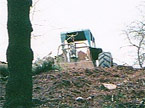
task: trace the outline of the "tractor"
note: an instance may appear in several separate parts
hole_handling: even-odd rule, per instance
[[[56,58],[56,64],[60,65],[61,67],[65,69],[72,68],[86,68],[91,69],[97,66],[104,67],[112,67],[113,63],[113,60],[110,52],[102,52],[104,51],[100,48],[96,48],[95,39],[92,34],[90,30],[87,29],[87,30],[74,31],[61,33],[61,44],[58,48],[58,52]]]

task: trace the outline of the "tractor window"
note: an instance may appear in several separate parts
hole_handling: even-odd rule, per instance
[[[85,35],[83,31],[79,32],[75,32],[69,33],[66,34],[66,39],[68,43],[75,41],[82,41],[86,40],[86,39]]]

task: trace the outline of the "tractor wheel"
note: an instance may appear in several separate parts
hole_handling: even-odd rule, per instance
[[[108,67],[108,68],[113,66],[113,61],[112,56],[110,52],[102,52],[101,54],[100,52],[98,59],[99,67]]]

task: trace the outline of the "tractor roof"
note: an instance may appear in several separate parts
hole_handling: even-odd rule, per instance
[[[63,44],[66,39],[68,43],[75,41],[81,41],[88,40],[89,44],[91,40],[92,41],[95,42],[95,39],[92,34],[90,30],[87,29],[87,30],[74,31],[70,32],[61,33],[61,41]]]

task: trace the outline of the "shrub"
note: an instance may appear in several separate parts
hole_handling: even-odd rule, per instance
[[[55,69],[54,68],[54,59],[51,57],[45,57],[42,59],[38,59],[33,63],[32,68],[33,75],[39,74],[43,72],[47,72],[47,71]]]
[[[8,76],[9,75],[8,68],[7,64],[1,64],[0,67],[0,75],[4,77]]]

